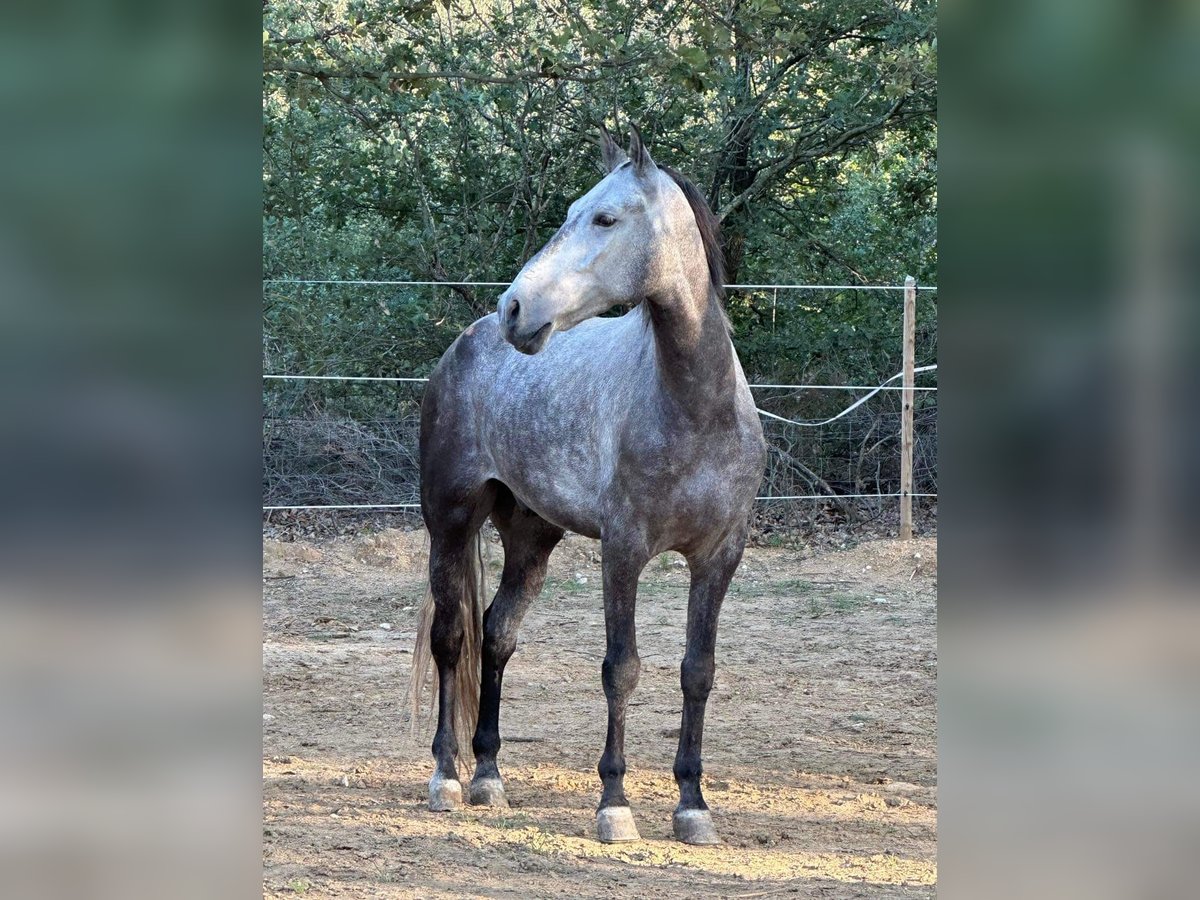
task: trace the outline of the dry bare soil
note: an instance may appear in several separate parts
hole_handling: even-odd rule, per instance
[[[677,679],[685,618],[687,570],[674,554],[652,561],[642,577],[637,614],[643,671],[629,714],[627,789],[643,840],[636,844],[602,845],[592,836],[606,709],[599,676],[605,641],[596,543],[572,535],[556,550],[546,590],[527,618],[518,649],[506,673],[500,762],[512,808],[430,813],[425,807],[431,731],[424,720],[412,739],[405,704],[416,608],[423,593],[424,547],[420,532],[386,531],[322,544],[264,542],[264,895],[326,897],[932,897],[936,879],[936,542],[872,541],[847,550],[809,555],[792,550],[749,549],[722,612],[717,673],[705,733],[705,793],[725,844],[716,848],[687,847],[670,839],[670,817],[677,795],[671,772],[682,704]],[[494,546],[489,564],[495,576],[502,554]]]

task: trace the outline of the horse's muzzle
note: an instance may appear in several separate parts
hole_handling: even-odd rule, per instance
[[[544,348],[550,337],[553,329],[553,322],[548,322],[535,330],[522,332],[516,329],[507,327],[503,329],[505,339],[519,351],[528,355],[533,355],[539,352]]]

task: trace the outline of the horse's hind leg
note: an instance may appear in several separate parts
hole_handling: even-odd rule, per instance
[[[686,648],[681,667],[681,685],[684,698],[679,745],[673,771],[680,791],[680,802],[673,816],[673,833],[678,840],[691,844],[718,844],[719,840],[700,786],[702,770],[701,751],[706,704],[713,683],[715,666],[715,644],[719,611],[729,584],[741,558],[744,546],[744,534],[737,533],[714,554],[705,558],[689,560],[692,574],[687,616]]]
[[[474,607],[483,603],[476,595],[479,589],[477,532],[490,509],[491,492],[485,492],[468,503],[438,506],[436,510],[425,510],[430,533],[429,578],[434,607],[430,636],[430,646],[438,674],[438,723],[432,747],[436,768],[429,787],[429,808],[434,811],[448,811],[462,803],[462,793],[455,762],[459,748],[456,733],[456,719],[462,717],[459,704],[463,703],[463,682],[459,677],[460,661],[468,636],[474,629],[467,629],[467,616],[478,615]]]
[[[534,513],[516,506],[502,488],[492,518],[500,534],[504,550],[504,566],[498,591],[484,618],[479,716],[472,747],[477,761],[475,773],[469,788],[469,799],[473,805],[508,806],[496,759],[501,743],[498,725],[502,682],[504,670],[516,647],[519,626],[527,610],[544,585],[549,556],[564,534],[562,529],[551,524]]]

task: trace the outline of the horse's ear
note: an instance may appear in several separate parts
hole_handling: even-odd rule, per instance
[[[611,172],[630,158],[613,139],[603,123],[600,127],[601,134],[600,143],[603,164],[606,172]]]
[[[630,140],[629,157],[632,161],[636,174],[642,175],[655,169],[655,164],[645,146],[637,127],[630,124]]]

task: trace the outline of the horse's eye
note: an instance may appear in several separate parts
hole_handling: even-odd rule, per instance
[[[608,228],[615,224],[616,219],[610,215],[603,213],[599,213],[594,218],[593,223],[599,227]]]

